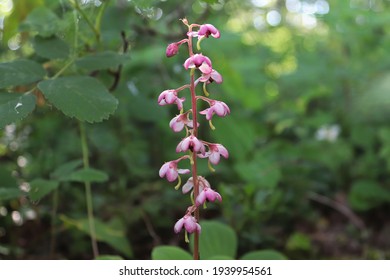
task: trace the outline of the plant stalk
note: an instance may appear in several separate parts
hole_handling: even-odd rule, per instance
[[[192,134],[196,137],[198,137],[197,116],[197,108],[196,99],[194,71],[190,71],[190,85],[191,99],[192,107],[193,129]],[[192,154],[192,165],[191,167],[192,171],[192,175],[194,187],[194,200],[195,202],[199,194],[199,187],[197,175],[197,155],[194,151]],[[199,234],[196,230],[194,233],[194,239],[193,260],[200,260],[199,247]],[[188,41],[189,55],[191,56],[193,55],[192,38],[189,36]],[[199,222],[199,210],[197,207],[194,213],[194,216],[197,222]],[[189,31],[191,32],[191,27]]]
[[[87,209],[90,238],[91,236],[91,242],[93,253],[95,260],[99,255],[99,254],[96,236],[96,232],[94,220],[93,207],[92,193],[91,188],[91,184],[89,181],[85,181],[85,189]],[[89,168],[89,157],[88,144],[86,134],[85,125],[83,122],[79,121],[81,141],[83,160],[83,164],[84,168]]]

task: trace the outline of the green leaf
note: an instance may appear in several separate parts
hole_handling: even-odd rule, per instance
[[[152,260],[191,260],[193,259],[191,255],[187,252],[181,248],[173,246],[158,246],[154,248],[153,249],[151,254],[152,256]]]
[[[214,4],[218,3],[218,0],[201,0],[201,2],[204,2],[210,4]]]
[[[15,122],[24,118],[34,110],[36,103],[36,99],[34,95],[30,94],[26,94],[22,95],[23,94],[5,93],[0,93],[0,129],[8,124]]]
[[[276,187],[282,176],[281,173],[280,168],[276,161],[265,157],[261,157],[261,153],[252,160],[247,162],[241,161],[237,162],[234,167],[236,171],[241,177],[245,181],[259,187],[272,189]]]
[[[0,201],[9,200],[13,199],[18,198],[22,195],[22,193],[18,187],[11,188],[5,187],[1,187],[0,190]]]
[[[243,260],[286,260],[287,258],[286,256],[279,252],[275,250],[269,249],[271,250],[260,250],[249,252],[243,255],[240,259]]]
[[[226,258],[230,258],[234,259],[236,255],[237,247],[237,237],[235,233],[232,228],[222,223],[213,221],[204,221],[200,223],[202,229],[202,233],[199,239],[199,250],[201,254],[202,259],[210,259],[216,256],[226,256]],[[193,252],[193,237],[191,237],[191,249]]]
[[[123,254],[127,257],[132,257],[133,253],[130,245],[127,239],[125,232],[125,228],[123,224],[117,219],[113,219],[107,223],[103,222],[96,218],[95,218],[94,222],[96,231],[96,237],[98,241],[104,242],[108,244],[119,252]],[[90,234],[89,227],[89,223],[87,219],[82,219],[74,220],[63,215],[59,218],[64,222],[65,225],[69,226],[74,227],[88,235]]]
[[[309,236],[300,232],[295,232],[289,237],[286,244],[286,248],[289,250],[299,250],[310,251],[311,249],[311,240]]]
[[[29,195],[32,201],[38,201],[51,192],[59,187],[59,182],[42,179],[36,179],[29,183],[31,188],[29,192]]]
[[[380,186],[376,181],[361,180],[354,183],[348,195],[348,199],[349,203],[353,209],[361,211],[366,211],[376,207],[386,202],[390,202],[390,190],[385,189]]]
[[[234,260],[232,257],[223,255],[217,255],[213,256],[207,259],[210,260]]]
[[[92,71],[105,69],[118,67],[119,65],[124,63],[124,62],[130,58],[127,55],[119,54],[112,51],[106,51],[102,52],[90,55],[87,55],[76,60],[75,64],[79,67],[89,71]]]
[[[98,182],[96,183],[106,182],[108,179],[108,175],[104,172],[96,169],[90,168],[85,168],[72,172],[69,176],[69,181],[84,182]]]
[[[38,7],[33,10],[27,17],[24,22],[20,24],[19,29],[21,31],[33,32],[32,31],[38,32],[39,35],[43,37],[48,37],[54,34],[59,31],[60,27],[60,20],[57,15],[47,8],[42,6],[43,7]]]
[[[87,76],[76,76],[72,77],[65,77],[52,80],[41,81],[38,86],[45,96],[53,105],[59,109],[66,115],[70,117],[74,117],[82,121],[95,122],[99,122],[104,119],[108,119],[109,115],[114,113],[117,107],[118,103],[117,99],[112,95],[108,91],[98,80]]]
[[[95,258],[97,260],[122,260],[124,259],[120,256],[116,255],[100,255]]]
[[[25,85],[35,82],[42,79],[46,74],[45,70],[43,69],[41,65],[33,61],[25,59],[17,60],[10,62],[0,63],[0,88],[4,88],[12,86]]]
[[[74,160],[66,163],[58,167],[55,171],[50,174],[51,178],[56,179],[60,181],[67,181],[69,177],[70,174],[82,165],[83,161],[80,159],[76,160]]]
[[[39,56],[50,59],[63,59],[68,57],[69,53],[69,48],[68,44],[64,41],[55,36],[47,38],[36,36],[33,41],[33,46],[35,50],[35,51]]]

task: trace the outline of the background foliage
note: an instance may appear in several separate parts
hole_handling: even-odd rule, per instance
[[[172,159],[178,136],[169,131],[168,122],[175,113],[157,106],[156,98],[161,91],[185,84],[187,76],[180,63],[187,57],[183,51],[174,59],[165,59],[166,44],[182,38],[184,30],[178,19],[186,17],[192,22],[210,22],[221,30],[221,38],[212,42],[203,41],[203,46],[225,80],[216,96],[230,105],[232,114],[221,122],[215,121],[216,130],[206,137],[222,143],[229,149],[231,157],[222,163],[215,174],[210,174],[206,166],[199,167],[224,198],[223,204],[210,205],[202,217],[216,234],[224,225],[237,245],[230,248],[204,249],[209,259],[221,249],[216,258],[368,259],[390,258],[390,225],[388,217],[390,203],[390,130],[388,126],[390,98],[390,31],[388,22],[389,0],[246,0],[171,1],[153,0],[58,1],[38,0],[1,0],[0,5],[0,52],[0,259],[93,259],[90,245],[83,182],[90,182],[92,186],[97,238],[101,254],[133,259],[167,258],[160,245],[174,245],[187,249],[182,236],[173,234],[172,226],[181,215],[188,201],[157,176],[162,162]],[[83,167],[78,121],[86,121],[91,167]],[[186,259],[187,254],[178,248],[168,248],[177,251]]]

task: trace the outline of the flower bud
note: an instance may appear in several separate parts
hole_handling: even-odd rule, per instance
[[[179,45],[176,43],[172,43],[168,45],[166,51],[166,55],[167,57],[171,57],[177,54],[179,49]]]

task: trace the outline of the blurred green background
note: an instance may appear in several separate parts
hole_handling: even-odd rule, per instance
[[[1,63],[25,57],[41,64],[51,76],[62,67],[71,53],[80,57],[104,51],[123,53],[124,42],[128,43],[126,54],[119,62],[100,61],[105,67],[88,64],[81,67],[71,66],[62,75],[91,74],[109,88],[113,83],[112,70],[122,63],[120,81],[112,92],[119,101],[118,109],[107,121],[86,125],[92,167],[105,172],[100,181],[92,184],[93,198],[100,253],[131,259],[150,259],[153,248],[159,245],[174,245],[187,249],[183,236],[173,234],[173,225],[183,214],[190,201],[164,179],[159,178],[158,171],[163,162],[177,158],[175,148],[181,136],[170,131],[168,123],[177,112],[175,108],[158,106],[157,97],[163,90],[178,87],[188,82],[188,74],[182,66],[187,54],[183,48],[176,57],[167,59],[164,52],[167,44],[182,39],[186,31],[179,19],[187,17],[190,23],[211,23],[221,30],[221,39],[210,38],[202,42],[202,52],[209,57],[224,79],[223,84],[208,87],[214,97],[227,103],[232,111],[228,117],[214,121],[216,131],[210,131],[206,123],[201,123],[200,134],[206,141],[222,143],[230,152],[230,159],[221,161],[214,174],[201,164],[200,172],[223,197],[223,203],[211,204],[200,213],[203,220],[219,221],[232,228],[238,238],[237,258],[252,250],[273,249],[292,259],[390,259],[390,128],[387,123],[390,119],[390,0],[211,0],[198,1],[144,0],[82,0],[79,5],[88,18],[95,19],[102,10],[100,46],[93,43],[94,35],[83,18],[79,16],[78,50],[73,49],[75,14],[68,0],[0,0]],[[81,146],[77,120],[65,116],[48,102],[37,89],[36,109],[23,120],[7,124],[0,132],[0,259],[93,259],[86,222],[86,209],[83,184],[65,177],[81,165]],[[36,199],[30,193],[37,185],[48,191]],[[59,48],[43,44],[47,38],[62,40]],[[40,16],[32,11],[43,7],[47,11]],[[14,87],[17,92],[24,92],[23,87]]]

